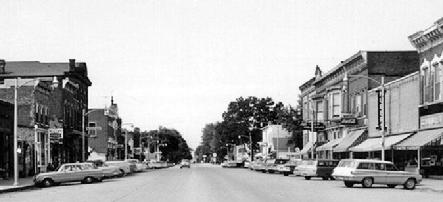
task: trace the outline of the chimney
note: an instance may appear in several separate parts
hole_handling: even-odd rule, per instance
[[[75,70],[75,59],[69,59],[69,71],[71,71]]]
[[[4,59],[0,59],[0,74],[5,74],[6,72],[5,68],[6,64],[5,60]]]

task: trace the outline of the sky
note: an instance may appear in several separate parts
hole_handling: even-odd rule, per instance
[[[52,0],[2,0],[0,8],[0,58],[11,61],[67,62],[71,58],[87,63],[89,77],[92,82],[89,92],[89,108],[109,106],[111,95],[118,104],[123,123],[132,123],[143,130],[157,129],[161,125],[179,130],[191,147],[195,148],[200,143],[201,131],[205,124],[218,121],[230,102],[241,96],[271,97],[288,105],[296,105],[300,85],[313,77],[317,64],[325,73],[360,50],[414,50],[407,37],[417,31],[425,29],[442,17],[443,0],[358,0],[338,0],[332,1],[304,0],[94,0],[56,1]]]

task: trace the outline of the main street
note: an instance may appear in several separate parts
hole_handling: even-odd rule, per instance
[[[280,201],[335,201],[339,202],[348,201],[387,201],[391,202],[404,201],[441,201],[443,194],[439,193],[421,191],[416,189],[412,191],[404,190],[399,187],[392,189],[382,186],[366,189],[356,186],[352,188],[345,188],[341,181],[324,181],[320,179],[314,179],[307,181],[300,177],[291,176],[287,177],[276,174],[265,174],[245,169],[229,169],[211,165],[193,165],[192,169],[180,169],[176,167],[159,170],[152,170],[121,178],[106,180],[102,183],[88,184],[81,184],[75,183],[47,188],[36,188],[25,191],[1,194],[0,201],[11,202],[33,201],[56,202],[81,202],[98,201],[102,202],[115,201],[176,201],[185,202],[189,201],[204,202],[216,202],[235,201],[248,202],[265,201],[269,202]]]

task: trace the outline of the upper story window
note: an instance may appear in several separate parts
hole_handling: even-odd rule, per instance
[[[324,121],[324,113],[323,111],[324,107],[322,99],[321,101],[317,101],[316,104],[315,108],[316,114],[316,120],[320,122]]]
[[[329,94],[329,101],[328,114],[328,118],[330,119],[339,118],[341,115],[341,105],[342,107],[341,99],[341,95],[340,91],[335,91],[330,93]]]
[[[441,100],[442,68],[443,68],[439,58],[436,55],[433,60],[430,62],[425,60],[422,64],[421,67],[420,80],[421,78],[420,87],[421,92],[420,103],[422,104],[434,102],[440,100]]]

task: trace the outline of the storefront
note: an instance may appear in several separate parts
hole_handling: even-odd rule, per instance
[[[349,149],[353,154],[353,158],[360,159],[367,159],[365,158],[374,159],[381,159],[382,146],[383,142],[382,141],[382,137],[376,137],[372,138],[368,138],[360,144]],[[414,133],[405,133],[403,134],[394,135],[386,136],[384,139],[385,160],[392,161],[394,160],[393,144],[394,145],[404,140]]]
[[[362,128],[358,129],[350,130],[346,136],[333,148],[333,158],[336,159],[342,159],[353,158],[352,152],[349,151],[350,148],[355,146],[361,143],[365,140],[367,139],[367,132],[366,128]]]
[[[419,131],[405,140],[398,144],[394,146],[394,150],[409,151],[416,151],[414,152],[409,152],[405,161],[405,167],[408,169],[415,169],[420,172],[426,177],[433,175],[443,175],[443,128],[436,129],[432,129]]]

